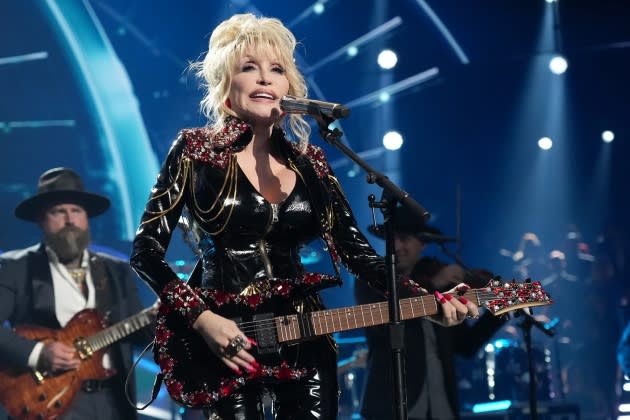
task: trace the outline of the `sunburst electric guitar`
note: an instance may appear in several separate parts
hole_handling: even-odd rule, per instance
[[[58,341],[74,346],[82,362],[78,368],[60,373],[50,373],[31,370],[27,371],[10,366],[0,365],[0,403],[12,418],[20,420],[51,420],[57,418],[67,410],[79,391],[84,380],[104,380],[116,374],[115,370],[103,368],[102,359],[107,347],[127,336],[154,322],[157,305],[154,305],[120,322],[108,327],[105,319],[93,309],[88,309],[78,312],[63,329],[57,330],[34,326],[21,326],[13,330],[22,337],[46,343]]]
[[[258,343],[250,350],[262,367],[255,372],[234,372],[212,353],[200,335],[189,327],[182,317],[164,305],[158,310],[154,355],[169,394],[179,404],[189,407],[199,407],[212,405],[248,383],[263,378],[279,378],[294,374],[285,366],[264,362],[278,356],[275,361],[282,359],[282,351],[288,345],[316,337],[337,332],[385,324],[389,322],[388,302],[384,302],[297,314],[293,313],[282,314],[267,312],[261,307],[254,311],[244,305],[228,310],[226,305],[217,305],[208,298],[204,298],[207,304],[221,315],[235,320],[242,331]],[[549,305],[552,301],[538,282],[503,281],[498,279],[490,282],[486,288],[472,289],[457,294],[498,315],[521,308]],[[399,299],[401,320],[407,320],[437,314],[440,306],[433,295]],[[238,314],[239,318],[231,316]]]

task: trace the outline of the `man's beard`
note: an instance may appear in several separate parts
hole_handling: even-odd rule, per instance
[[[90,232],[89,228],[83,230],[75,226],[68,226],[55,233],[45,233],[45,243],[55,252],[61,263],[68,263],[81,257],[84,251],[88,246],[90,242]]]

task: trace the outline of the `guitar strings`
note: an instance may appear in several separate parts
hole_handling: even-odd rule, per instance
[[[242,332],[246,334],[251,333],[271,331],[276,329],[276,319],[266,319],[268,320],[250,321],[238,324]],[[478,292],[473,294],[481,300],[487,299],[488,300],[501,299],[495,293],[489,292]],[[416,302],[405,301],[407,302],[401,302],[401,310],[405,311],[409,311],[412,303],[418,303]],[[356,315],[360,312],[363,318],[363,309],[359,310],[353,310],[352,313],[345,312],[346,317],[353,315],[356,321]],[[424,297],[420,297],[421,300],[429,300],[428,304],[437,304],[437,302],[431,295],[430,299],[425,299],[430,296],[426,296]],[[374,305],[380,306],[379,311],[382,312],[382,310],[387,308],[386,302],[380,302]],[[328,326],[328,320],[325,320],[326,326]],[[334,321],[331,320],[333,327],[334,329]],[[538,300],[532,303],[539,303]],[[424,307],[426,302],[422,302]],[[330,311],[336,311],[336,309],[332,309]],[[286,316],[296,316],[295,314]],[[531,303],[533,302],[522,302],[525,303]],[[342,313],[338,315],[344,315]],[[424,315],[429,316],[430,314]]]
[[[367,309],[373,309],[375,305],[385,307],[380,309],[388,309],[387,302],[384,301],[373,304],[364,305],[353,307],[352,314],[355,314],[359,312],[363,313],[364,311],[363,306]],[[503,299],[508,297],[500,297],[491,292],[480,292],[472,295],[480,300],[488,300]],[[272,324],[276,322],[275,319],[267,319],[269,320],[251,321],[246,321],[237,325],[246,326],[250,324],[259,325],[263,325],[267,322]],[[418,298],[422,301],[429,300],[429,302],[422,302],[423,305],[427,305],[436,304],[437,302],[433,296],[425,296]],[[409,301],[417,298],[407,298],[411,300],[407,300],[401,301],[401,310],[415,303],[419,303],[417,301],[413,302]],[[321,310],[324,311],[328,311],[333,312],[344,311],[348,308],[334,308],[327,310]],[[339,315],[348,315],[348,312],[344,312]],[[291,314],[285,316],[295,316],[298,314]],[[280,319],[283,316],[279,316]]]
[[[407,298],[400,301],[401,306],[408,306],[415,303],[419,303],[417,301],[411,302],[411,300],[420,299],[423,305],[434,304],[438,301],[433,296],[429,295],[425,295],[417,298]],[[473,293],[473,299],[478,298],[479,300],[486,301],[500,299],[506,299],[509,297],[504,297],[498,296],[494,293],[490,292],[479,292],[477,293]],[[352,308],[352,312],[363,312],[365,308],[373,308],[375,305],[380,306],[385,306],[387,309],[388,302],[384,301],[373,304],[361,305]],[[273,319],[269,320],[253,321],[244,322],[238,325],[253,324],[266,321],[275,322]],[[339,311],[346,311],[348,308],[332,308],[324,311],[334,312]],[[286,315],[289,316],[294,316],[297,314]],[[430,302],[423,302],[427,300]]]

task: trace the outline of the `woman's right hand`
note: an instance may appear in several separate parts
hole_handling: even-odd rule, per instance
[[[252,347],[252,341],[242,333],[235,322],[210,311],[206,309],[197,319],[192,326],[202,337],[208,345],[212,352],[226,364],[231,369],[239,373],[241,368],[246,370],[251,373],[255,372],[261,367],[252,355],[248,352]],[[242,337],[243,344],[243,348],[233,355],[226,351],[231,342],[238,337]]]

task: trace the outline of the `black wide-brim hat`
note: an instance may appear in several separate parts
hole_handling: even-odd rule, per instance
[[[72,203],[80,205],[87,213],[89,217],[97,216],[107,211],[110,206],[110,201],[107,197],[97,194],[85,191],[82,180],[78,174],[72,170],[68,168],[59,167],[48,170],[41,175],[38,182],[38,192],[33,196],[24,200],[18,204],[14,211],[15,216],[20,219],[32,222],[38,222],[44,211],[54,205],[66,203]]]
[[[421,234],[426,233],[434,235],[442,235],[442,232],[438,229],[425,223],[423,219],[408,208],[400,206],[395,209],[393,216],[393,224],[392,226],[395,233],[405,233],[416,236],[422,241]],[[384,239],[385,233],[383,224],[377,224],[376,226],[372,225],[368,226],[368,231],[379,238]]]

